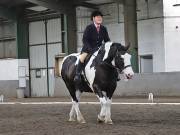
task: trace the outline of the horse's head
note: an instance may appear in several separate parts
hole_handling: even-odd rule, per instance
[[[107,47],[109,49],[105,49],[108,50],[108,55],[104,57],[105,61],[113,63],[111,64],[116,67],[120,72],[121,73],[123,73],[126,78],[127,79],[131,79],[133,77],[134,73],[131,66],[131,55],[127,53],[128,48],[129,50],[130,45],[126,46],[127,47],[120,45],[122,44],[116,43],[111,43],[113,42],[109,43],[108,42]]]
[[[126,47],[116,43],[116,45],[117,49],[115,54],[114,61],[115,67],[117,67],[120,71],[120,72],[124,74],[127,79],[131,79],[133,77],[134,73],[132,69],[131,62],[131,55],[127,53],[128,48],[129,50],[130,45],[126,46]]]

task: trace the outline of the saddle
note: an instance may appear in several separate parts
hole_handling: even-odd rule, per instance
[[[76,84],[77,84],[76,87],[78,89],[82,92],[84,91],[85,92],[93,92],[91,88],[89,86],[90,84],[88,80],[87,79],[85,71],[85,67],[89,61],[92,55],[93,54],[88,54],[84,61],[83,68],[83,69],[80,76],[81,80],[80,78],[81,81],[77,81]]]
[[[90,59],[93,54],[88,54],[84,61],[84,68],[86,66]]]

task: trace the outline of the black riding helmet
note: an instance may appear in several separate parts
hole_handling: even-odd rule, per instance
[[[97,11],[93,11],[91,15],[91,20],[93,20],[93,17],[98,16],[102,16],[103,18],[103,15],[100,11],[96,10]]]

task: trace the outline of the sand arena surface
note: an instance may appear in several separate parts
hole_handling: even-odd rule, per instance
[[[147,104],[143,105],[137,105],[129,104],[112,105],[112,119],[114,123],[113,125],[100,124],[96,121],[100,108],[100,104],[80,104],[80,109],[87,123],[85,124],[80,124],[76,122],[68,122],[69,117],[69,113],[71,106],[70,104],[28,104],[19,104],[18,102],[22,103],[43,102],[68,101],[70,100],[56,98],[46,99],[21,99],[20,100],[12,99],[4,102],[16,102],[16,104],[0,104],[0,135],[103,135],[166,135],[180,135],[180,105],[158,105],[160,104],[152,105]],[[146,101],[146,99],[115,99],[114,102],[141,102]],[[170,102],[179,102],[177,97],[177,99],[165,100],[166,99],[158,100],[155,101]],[[87,98],[84,98],[83,102],[86,102]],[[91,101],[96,101],[96,99],[92,99]]]

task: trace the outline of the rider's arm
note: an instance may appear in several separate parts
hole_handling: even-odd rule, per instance
[[[91,35],[91,31],[90,27],[86,27],[86,28],[83,35],[83,39],[82,40],[84,45],[88,47],[90,49],[92,49],[92,47],[90,43],[90,37],[89,36]]]
[[[106,42],[110,41],[109,35],[106,27],[104,27],[104,42]]]

